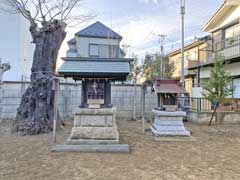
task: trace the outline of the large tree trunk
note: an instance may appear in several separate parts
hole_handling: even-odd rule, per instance
[[[21,101],[20,105],[17,111],[16,119],[13,125],[13,132],[19,132],[24,135],[28,134],[32,135],[51,132],[53,128],[54,104],[54,92],[52,88],[54,77],[55,66],[59,49],[66,35],[65,29],[66,25],[56,20],[57,21],[43,23],[41,29],[37,29],[37,24],[33,23],[30,28],[31,33],[33,38],[33,43],[35,43],[35,50],[34,54],[32,67],[31,71],[31,83],[23,95]]]

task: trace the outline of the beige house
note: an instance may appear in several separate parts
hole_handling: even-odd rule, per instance
[[[195,77],[196,73],[196,71],[188,71],[188,68],[192,67],[196,67],[200,62],[200,59],[206,61],[207,56],[202,53],[199,53],[199,49],[205,48],[209,45],[210,41],[210,36],[204,36],[206,37],[199,38],[190,44],[186,46],[185,47],[184,59],[185,75],[185,88],[187,91],[187,92],[191,94],[192,88],[193,86],[197,84],[197,81]],[[170,62],[173,62],[175,66],[175,68],[172,77],[174,78],[172,79],[180,80],[181,76],[181,60],[182,56],[181,49],[178,49],[174,51],[169,53],[168,55]]]

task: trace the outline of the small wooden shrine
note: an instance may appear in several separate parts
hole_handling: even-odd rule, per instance
[[[156,79],[154,83],[153,89],[156,94],[157,94],[158,98],[158,108],[168,110],[172,109],[173,110],[177,110],[177,109],[179,105],[179,100],[182,94],[185,95],[186,98],[187,94],[187,93],[185,89],[180,84],[178,80],[170,80]]]
[[[190,136],[190,132],[185,129],[183,122],[183,118],[186,117],[186,112],[182,111],[182,110],[179,106],[179,98],[182,94],[187,95],[187,94],[184,88],[180,86],[179,82],[176,80],[168,80],[156,79],[155,81],[153,90],[157,94],[158,98],[158,107],[156,107],[153,111],[155,117],[151,129],[152,133],[156,136]]]

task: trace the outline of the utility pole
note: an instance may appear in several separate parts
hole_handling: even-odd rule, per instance
[[[159,37],[160,51],[161,60],[160,69],[160,76],[162,80],[164,77],[164,72],[163,74],[164,70],[164,61],[163,63],[164,59],[164,47],[165,39],[167,36],[168,35],[158,34],[159,35],[155,35]]]
[[[197,73],[197,87],[200,87],[200,66],[199,68],[200,64],[200,50],[199,45],[200,47],[199,43],[200,39],[197,39],[198,43],[198,52],[197,56],[198,60],[197,58],[198,62]]]
[[[184,23],[185,7],[185,0],[181,0],[181,13],[182,29],[182,44],[181,51],[182,55],[181,68],[181,81],[180,81],[183,88],[184,86],[184,73],[185,75],[184,70]]]

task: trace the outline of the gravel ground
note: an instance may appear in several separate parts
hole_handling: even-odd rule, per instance
[[[10,123],[7,121],[0,122],[0,179],[3,180],[96,180],[178,180],[240,180],[240,125],[226,125],[218,127],[214,127],[200,126],[187,123],[186,126],[193,134],[195,141],[181,142],[170,142],[156,141],[151,135],[143,135],[141,132],[141,124],[137,122],[127,121],[122,121],[118,122],[120,131],[121,141],[130,145],[131,153],[127,154],[79,153],[51,153],[50,150],[52,146],[51,141],[51,134],[32,136],[19,136],[10,134]],[[63,143],[66,139],[71,125],[68,125],[64,131],[59,131],[57,135],[58,143]]]

